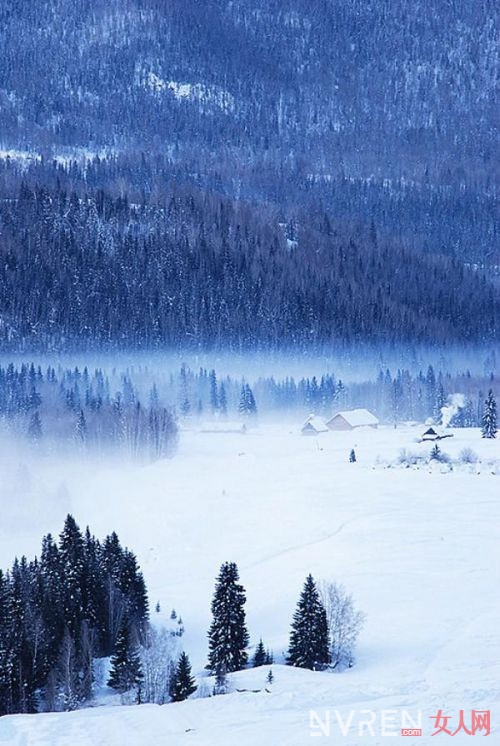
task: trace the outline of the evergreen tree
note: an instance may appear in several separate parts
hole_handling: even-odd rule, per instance
[[[306,580],[293,619],[287,663],[294,666],[316,670],[322,668],[329,663],[329,651],[328,628],[325,608],[321,600],[313,576],[309,575]]]
[[[216,374],[215,370],[211,370],[209,376],[210,401],[210,405],[212,413],[213,414],[218,411],[219,407],[218,389],[217,382]]]
[[[351,449],[351,451],[349,457],[349,462],[352,463],[356,462],[356,454],[354,449]]]
[[[243,383],[241,388],[240,395],[239,405],[238,410],[241,415],[246,417],[255,416],[257,413],[257,408],[254,396],[252,391],[250,387],[247,383]]]
[[[191,410],[191,405],[189,397],[188,375],[188,371],[187,367],[184,363],[181,367],[180,376],[180,410],[182,415],[186,417],[190,414]]]
[[[43,435],[42,426],[40,415],[37,409],[31,416],[29,425],[28,430],[28,436],[31,441],[36,442],[40,441]]]
[[[266,682],[270,685],[272,685],[274,681],[274,676],[272,670],[273,669],[270,669],[266,678]]]
[[[40,563],[40,576],[43,590],[41,604],[41,609],[48,649],[48,658],[53,664],[58,656],[65,626],[64,603],[64,584],[58,547],[49,533],[42,541],[42,549]]]
[[[246,598],[243,586],[238,583],[239,577],[237,566],[232,562],[227,562],[222,565],[217,580],[213,599],[211,607],[213,616],[213,620],[208,633],[209,639],[209,662],[207,668],[215,673],[223,669],[227,672],[233,672],[241,669],[246,665],[248,658],[246,651],[249,639],[245,623],[245,615],[244,606]]]
[[[135,687],[139,687],[142,680],[142,674],[140,658],[138,650],[133,640],[128,622],[126,620],[121,626],[117,639],[114,653],[111,659],[111,667],[108,685],[112,688],[121,693],[125,693]]]
[[[12,607],[12,587],[9,575],[4,575],[0,569],[0,717],[14,711],[13,704],[13,693],[12,689],[15,664],[15,659],[12,648],[11,642],[13,633],[12,626],[13,621],[11,617],[10,611]]]
[[[441,461],[441,451],[437,443],[436,443],[431,450],[430,457],[431,460]]]
[[[139,570],[137,561],[135,556],[129,549],[124,550],[118,575],[118,586],[124,600],[124,605],[128,622],[131,628],[138,636],[141,640],[144,632],[144,626],[148,617],[148,601],[145,583],[142,574]]]
[[[497,408],[496,401],[493,395],[493,392],[490,388],[485,404],[482,419],[482,437],[485,438],[491,439],[496,437],[497,429]]]
[[[77,420],[76,425],[75,433],[75,437],[78,443],[83,444],[87,443],[87,435],[88,437],[87,426],[85,416],[83,410],[80,410]]]
[[[436,399],[435,406],[433,414],[433,418],[437,424],[442,425],[442,409],[446,404],[446,397],[444,391],[443,385],[440,379],[436,388]]]
[[[227,415],[227,399],[226,390],[223,382],[221,382],[219,388],[219,408],[222,415]]]
[[[186,699],[197,690],[195,680],[191,672],[191,665],[188,657],[184,651],[180,656],[174,674],[171,686],[171,695],[172,701],[177,702],[182,701]]]
[[[266,651],[262,640],[261,638],[256,648],[252,662],[252,667],[258,667],[266,664]]]
[[[80,624],[84,616],[84,602],[83,598],[84,576],[84,543],[82,534],[72,515],[68,514],[62,531],[60,535],[59,550],[60,567],[63,580],[63,608],[64,620],[74,641],[78,638]]]

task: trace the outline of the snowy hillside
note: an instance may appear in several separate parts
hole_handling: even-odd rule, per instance
[[[178,457],[141,468],[117,464],[56,462],[51,457],[25,464],[24,455],[2,449],[0,505],[8,507],[0,526],[0,566],[7,567],[16,554],[37,554],[42,533],[57,533],[68,511],[101,536],[113,530],[136,552],[149,589],[153,623],[165,622],[172,606],[182,615],[186,630],[183,643],[201,682],[207,655],[206,637],[214,579],[223,560],[236,561],[247,593],[247,616],[252,646],[262,637],[279,661],[287,647],[291,618],[306,574],[343,583],[354,595],[357,607],[367,614],[354,669],[341,674],[305,672],[273,664],[274,680],[269,692],[241,693],[156,707],[99,707],[73,713],[5,717],[0,720],[0,744],[23,746],[186,744],[292,745],[310,742],[310,709],[322,716],[331,710],[331,742],[354,746],[365,741],[374,744],[386,742],[381,732],[382,710],[394,710],[397,724],[404,709],[414,718],[421,710],[423,736],[414,743],[434,743],[432,717],[440,710],[450,716],[449,727],[457,728],[461,709],[470,722],[471,710],[491,710],[492,744],[500,732],[500,648],[497,635],[499,566],[498,547],[500,519],[498,442],[481,440],[478,430],[454,430],[454,437],[439,442],[454,464],[400,464],[400,450],[427,455],[433,444],[417,443],[422,427],[383,428],[301,438],[297,428],[276,425],[251,430],[246,434],[203,433],[194,427],[184,432]],[[234,674],[232,689],[263,689],[267,667]],[[371,717],[361,710],[374,710],[374,737],[358,735],[358,722]],[[480,457],[478,463],[458,464],[458,454],[468,446]],[[341,736],[335,709],[344,723],[355,710],[348,736]],[[357,463],[348,463],[350,449],[356,449]],[[453,743],[462,743],[468,736],[461,730]],[[153,611],[159,600],[162,612]]]

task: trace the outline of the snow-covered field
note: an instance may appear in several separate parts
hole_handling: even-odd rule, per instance
[[[309,744],[311,708],[324,720],[329,709],[332,734],[321,742],[350,745],[386,743],[381,721],[383,710],[394,710],[385,729],[400,736],[402,709],[415,718],[421,710],[423,736],[402,743],[431,744],[451,737],[443,732],[432,738],[437,710],[450,717],[448,730],[457,730],[461,709],[470,728],[471,710],[491,710],[491,744],[500,736],[500,645],[498,641],[500,556],[500,440],[483,441],[478,431],[454,430],[454,437],[440,442],[441,449],[455,458],[464,447],[472,447],[481,460],[476,464],[450,467],[436,463],[407,468],[396,464],[400,450],[428,453],[433,444],[416,444],[423,427],[384,428],[302,438],[297,428],[285,424],[262,426],[245,434],[203,433],[195,427],[183,433],[177,457],[145,467],[126,464],[59,462],[51,455],[38,460],[3,446],[0,457],[0,567],[7,568],[15,555],[38,553],[42,534],[60,532],[66,512],[72,512],[82,529],[87,523],[99,538],[114,530],[137,555],[149,589],[153,621],[160,622],[174,606],[185,625],[184,646],[201,677],[206,660],[206,639],[214,581],[223,560],[236,560],[247,595],[247,621],[253,645],[262,637],[278,659],[287,647],[290,621],[306,575],[342,582],[355,597],[357,607],[368,615],[358,648],[357,665],[345,674],[315,673],[273,665],[275,680],[269,692],[241,693],[162,706],[100,707],[73,713],[0,718],[0,743],[15,746],[142,746],[149,744],[240,746]],[[233,688],[263,689],[268,667],[234,674]],[[374,735],[358,733],[358,721],[373,717],[362,710],[375,712]],[[343,736],[334,711],[346,722],[353,713],[348,735]],[[471,739],[461,730],[452,744]],[[358,462],[347,461],[353,446]],[[160,615],[153,610],[159,600]]]

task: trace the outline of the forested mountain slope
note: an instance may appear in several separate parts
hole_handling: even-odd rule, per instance
[[[298,216],[297,226],[279,223],[271,208],[259,210],[195,192],[169,192],[156,206],[130,205],[125,198],[112,199],[101,190],[80,199],[61,190],[30,190],[24,183],[18,199],[0,204],[0,334],[3,345],[15,348],[26,346],[57,348],[92,345],[229,347],[236,349],[322,346],[363,341],[386,343],[493,340],[498,327],[500,300],[492,284],[448,257],[418,256],[403,248],[379,242],[376,233],[334,223],[322,212]]]
[[[460,0],[202,0],[6,0],[0,7],[0,253],[0,334],[5,344],[66,344],[77,338],[115,344],[186,343],[246,346],[370,339],[440,342],[449,337],[482,340],[497,336],[499,251],[494,157],[497,135],[494,101],[498,56],[495,2]],[[179,208],[178,194],[189,207]]]

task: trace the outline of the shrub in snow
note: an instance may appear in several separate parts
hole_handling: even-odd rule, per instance
[[[355,610],[352,595],[348,594],[344,586],[333,582],[323,582],[320,588],[321,599],[326,613],[330,650],[331,669],[342,670],[354,666],[354,655],[357,639],[365,620],[365,614]]]
[[[214,686],[212,692],[214,696],[226,694],[229,692],[229,683],[226,670],[223,666],[216,673]]]
[[[465,448],[461,450],[461,451],[458,457],[458,461],[463,464],[475,464],[479,461],[478,456],[471,448]]]
[[[209,686],[207,682],[202,680],[199,684],[196,692],[193,698],[199,699],[203,698],[207,698],[212,696],[212,691]]]
[[[451,460],[448,454],[442,452],[437,443],[433,447],[431,451],[429,456],[429,460],[434,461],[441,463],[447,463],[449,464]]]
[[[402,465],[411,466],[419,464],[424,462],[424,457],[417,453],[409,451],[405,449],[401,449],[397,461],[398,464]]]

